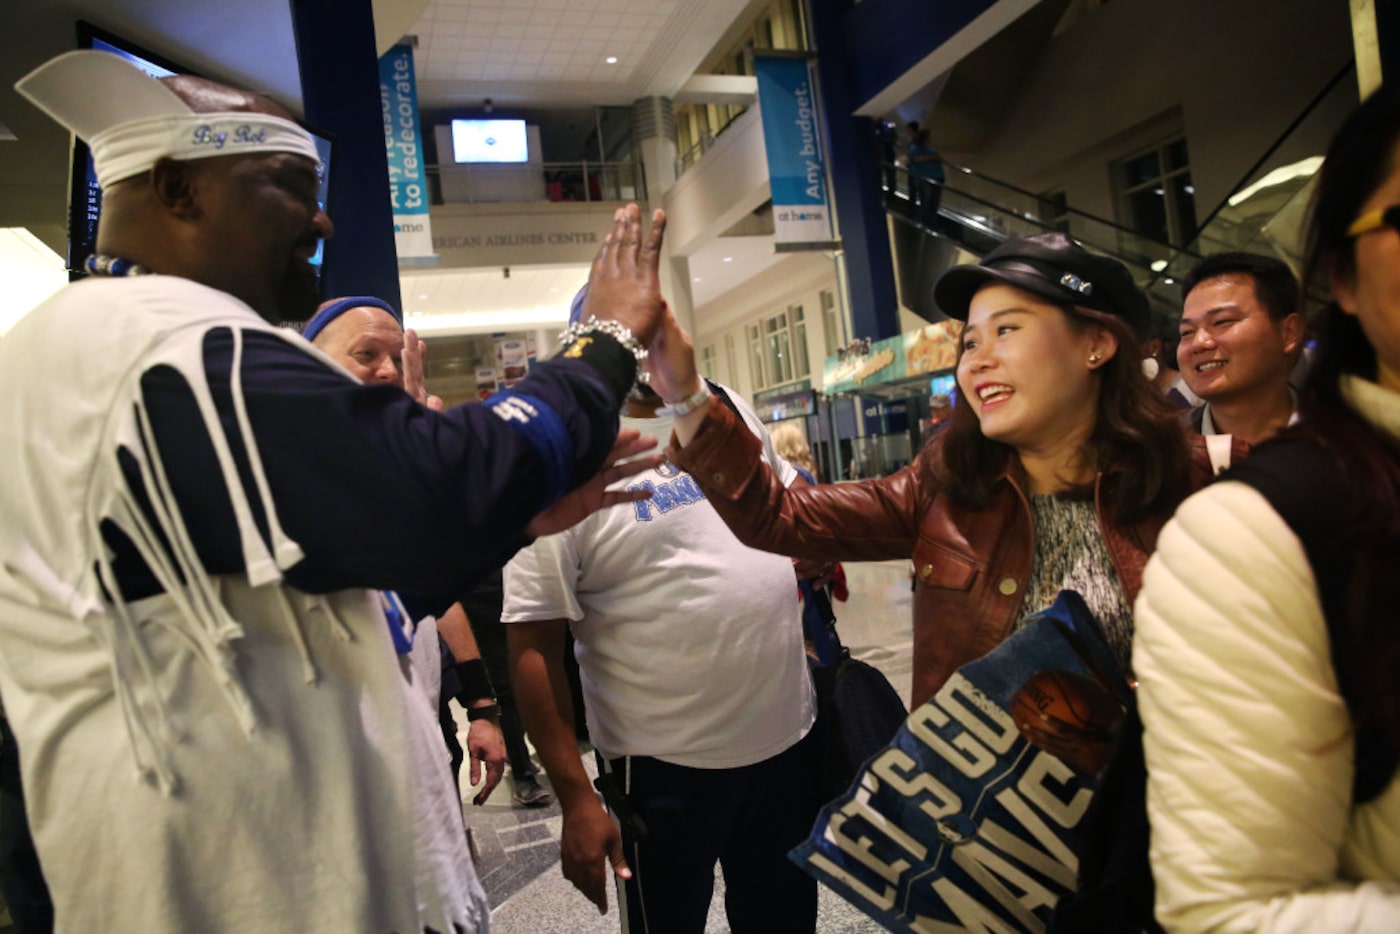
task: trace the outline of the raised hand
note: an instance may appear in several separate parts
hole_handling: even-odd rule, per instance
[[[655,336],[647,348],[649,352],[645,366],[650,375],[650,387],[668,402],[681,400],[700,390],[701,382],[697,369],[691,338],[667,306]]]
[[[424,365],[427,353],[427,344],[420,340],[415,330],[408,328],[405,332],[405,343],[402,355],[402,369],[405,389],[413,398],[433,411],[443,411],[443,402],[441,398],[426,393]]]
[[[627,460],[656,447],[656,439],[644,436],[634,429],[622,429],[603,466],[587,483],[563,497],[532,520],[525,532],[532,537],[554,534],[570,527],[600,509],[646,499],[652,494],[646,490],[626,490],[608,491],[607,487],[625,478],[659,466],[663,458],[659,454]]]
[[[649,344],[661,319],[663,306],[660,287],[659,267],[665,224],[664,211],[654,211],[650,230],[643,236],[640,210],[636,204],[630,204],[615,213],[614,225],[593,260],[583,312],[584,320],[591,316],[604,320],[615,320],[629,329],[643,346]]]

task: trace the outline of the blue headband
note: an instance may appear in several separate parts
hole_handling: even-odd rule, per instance
[[[302,330],[302,336],[311,342],[332,321],[351,309],[359,307],[371,307],[380,309],[388,313],[402,326],[402,315],[388,303],[378,298],[370,296],[350,296],[338,299],[326,305],[311,318]]]

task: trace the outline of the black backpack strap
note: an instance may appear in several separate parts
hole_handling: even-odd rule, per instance
[[[1220,478],[1246,483],[1261,493],[1300,540],[1313,571],[1326,624],[1339,689],[1355,722],[1360,701],[1355,672],[1341,629],[1346,613],[1346,592],[1355,549],[1344,545],[1343,533],[1355,514],[1332,458],[1320,446],[1300,440],[1275,441],[1259,449]],[[1357,805],[1375,799],[1385,790],[1400,763],[1400,750],[1375,728],[1367,726],[1357,730],[1353,800]]]
[[[730,397],[727,391],[717,382],[705,377],[704,382],[715,396],[732,412],[742,420],[742,416],[737,407]]]

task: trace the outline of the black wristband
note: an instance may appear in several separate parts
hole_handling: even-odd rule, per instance
[[[637,370],[637,361],[631,352],[612,336],[601,332],[595,332],[588,335],[591,340],[579,347],[575,355],[566,355],[567,348],[553,359],[581,359],[589,365],[617,395],[619,407],[635,382]]]
[[[471,722],[482,719],[497,720],[499,711],[499,705],[494,702],[488,705],[484,705],[466,708],[467,720]]]
[[[472,701],[483,699],[495,700],[495,693],[484,661],[480,657],[455,663],[454,669],[459,681],[459,690],[456,696],[464,708]]]

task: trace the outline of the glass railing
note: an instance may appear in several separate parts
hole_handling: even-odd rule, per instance
[[[749,111],[749,107],[745,107],[732,115],[728,121],[714,133],[704,131],[698,142],[685,152],[677,156],[675,162],[675,173],[678,178],[697,163],[704,154],[713,146],[717,139],[733,126],[742,117]]]
[[[1088,248],[1123,261],[1154,302],[1175,314],[1181,302],[1179,282],[1202,256],[1225,251],[1241,251],[1276,255],[1297,269],[1301,266],[1303,230],[1314,181],[1329,141],[1356,104],[1355,64],[1349,63],[1336,73],[1243,177],[1232,193],[1204,222],[1183,249],[1158,242],[1112,222],[1044,200],[1033,193],[955,165],[945,164],[947,175],[936,217],[921,217],[910,197],[910,179],[906,168],[890,164],[883,168],[887,207],[903,226],[916,226],[937,237],[948,238],[974,254],[982,255],[1007,236],[1032,234],[1053,229],[1068,232]],[[956,261],[949,250],[938,254],[904,235],[900,263],[914,255],[922,263],[935,256],[944,262]],[[925,289],[914,289],[916,301]]]
[[[1049,203],[1035,194],[962,167],[945,163],[946,174],[936,215],[921,213],[911,193],[909,171],[900,165],[884,166],[886,206],[902,228],[916,227],[932,237],[946,239],[973,254],[983,256],[1008,236],[1026,236],[1056,230],[1069,234],[1091,251],[1115,258],[1124,264],[1152,299],[1175,309],[1181,298],[1173,280],[1162,272],[1179,263],[1191,264],[1200,256],[1152,239],[1107,220],[1060,205]],[[958,258],[949,250],[931,254],[929,249],[908,238],[908,231],[895,236],[901,264],[913,261],[925,266],[933,255],[940,264],[950,264]],[[908,307],[922,313],[928,289],[921,284],[928,274],[922,270],[916,280],[901,270]]]
[[[519,194],[502,199],[500,187],[493,185],[489,177],[482,172],[479,185],[454,185],[454,196],[450,202],[443,198],[442,166],[429,164],[425,169],[429,180],[430,204],[541,201],[564,203],[573,202],[646,201],[645,175],[641,163],[633,161],[618,162],[582,161],[578,162],[550,162],[512,166],[492,164],[481,168],[492,170],[515,169],[510,182],[510,190]],[[452,165],[449,170],[471,172],[472,167]]]
[[[1304,224],[1315,178],[1330,140],[1357,102],[1354,64],[1350,62],[1338,72],[1294,122],[1243,177],[1232,195],[1204,221],[1188,248],[1190,253],[1204,255],[1225,251],[1243,251],[1277,256],[1297,269],[1301,266]],[[1160,274],[1179,278],[1190,268],[1186,262],[1174,259]]]

